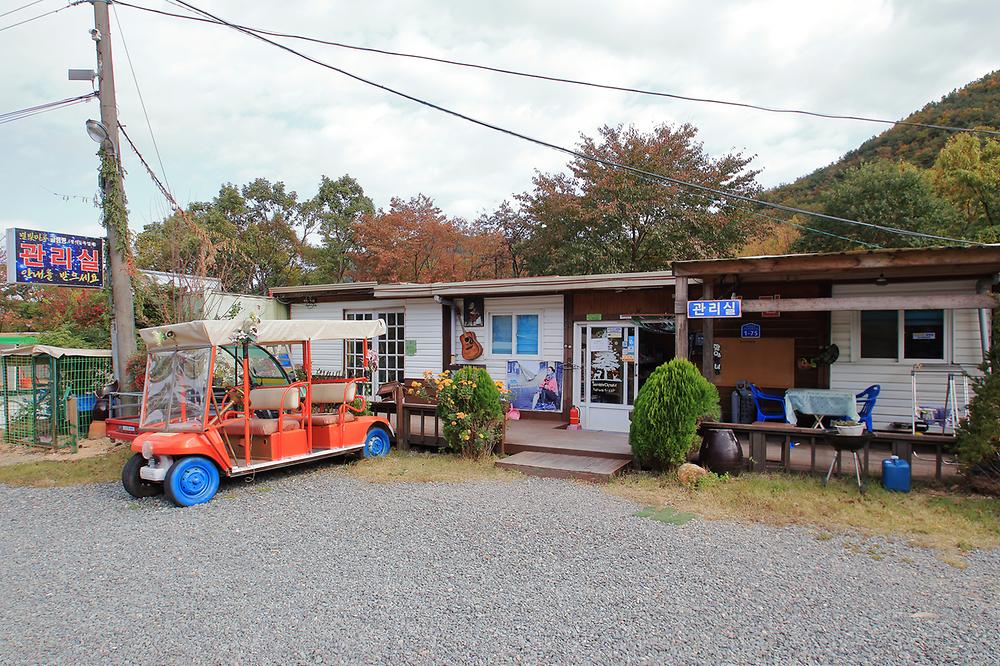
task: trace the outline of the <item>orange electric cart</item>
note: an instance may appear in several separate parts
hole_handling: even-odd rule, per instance
[[[358,391],[359,378],[315,379],[312,375],[312,343],[318,341],[351,341],[368,368],[369,342],[387,332],[383,320],[351,321],[312,320],[247,322],[223,321],[197,321],[140,330],[148,351],[138,435],[130,444],[134,453],[122,470],[123,487],[136,498],[164,494],[179,507],[211,501],[218,489],[221,476],[236,477],[324,458],[359,452],[366,457],[385,456],[389,452],[392,430],[386,418],[365,415],[365,399]],[[302,378],[291,377],[269,348],[279,347],[301,352]]]

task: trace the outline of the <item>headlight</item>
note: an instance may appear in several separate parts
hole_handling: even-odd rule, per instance
[[[142,447],[142,454],[145,459],[150,460],[153,455],[153,448],[150,440],[147,439],[143,442]]]

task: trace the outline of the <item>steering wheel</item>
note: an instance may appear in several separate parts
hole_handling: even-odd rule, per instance
[[[214,425],[222,421],[222,416],[233,407],[236,403],[243,403],[244,399],[243,387],[233,387],[228,390],[221,401],[218,408],[210,421],[210,425]]]

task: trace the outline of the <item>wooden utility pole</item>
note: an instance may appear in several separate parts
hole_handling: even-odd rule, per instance
[[[113,319],[112,337],[114,346],[116,375],[120,382],[122,390],[128,390],[126,366],[128,360],[136,350],[133,292],[127,259],[128,246],[127,219],[123,229],[116,228],[117,220],[107,219],[106,206],[104,223],[107,230],[109,264],[111,280]],[[115,177],[102,179],[104,202],[117,196],[121,204],[124,219],[124,189],[122,180],[120,147],[111,44],[108,0],[92,0],[94,9],[95,31],[92,35],[96,43],[98,92],[102,123],[109,137],[101,145],[102,165],[105,152],[111,151],[115,165]]]

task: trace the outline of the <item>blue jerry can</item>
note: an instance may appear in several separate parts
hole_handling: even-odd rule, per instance
[[[882,460],[882,482],[884,487],[889,491],[902,492],[909,492],[911,488],[911,469],[908,462],[896,456]]]

